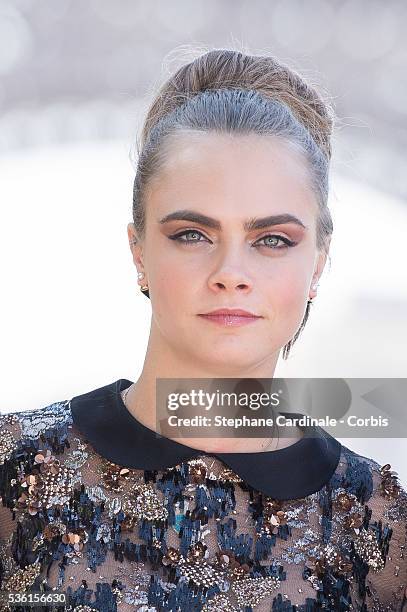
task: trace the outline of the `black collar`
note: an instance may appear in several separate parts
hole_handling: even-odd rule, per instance
[[[71,407],[74,424],[100,455],[119,465],[137,469],[158,470],[172,467],[193,458],[206,455],[218,458],[244,480],[247,484],[273,498],[284,500],[301,498],[317,491],[330,480],[336,469],[340,459],[341,443],[319,426],[303,426],[304,437],[287,447],[272,451],[245,453],[209,453],[189,447],[154,432],[137,421],[126,408],[121,397],[120,392],[133,384],[130,380],[120,379],[115,382],[71,399]]]

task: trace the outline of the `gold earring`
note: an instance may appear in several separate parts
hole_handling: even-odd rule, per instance
[[[140,287],[140,289],[143,293],[147,291],[148,289],[148,285],[144,285]],[[145,276],[144,272],[138,272],[138,278],[139,280]]]

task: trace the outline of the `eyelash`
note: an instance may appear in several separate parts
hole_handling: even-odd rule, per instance
[[[269,234],[264,236],[257,241],[256,242],[263,240],[270,237],[274,237],[277,238],[285,243],[283,246],[270,246],[266,244],[260,245],[273,250],[280,250],[295,246],[297,243],[277,234]],[[190,233],[196,233],[201,236],[205,236],[198,230],[184,230],[183,232],[170,236],[169,238],[184,244],[190,245],[196,243],[203,242],[200,240],[180,240],[181,237]]]

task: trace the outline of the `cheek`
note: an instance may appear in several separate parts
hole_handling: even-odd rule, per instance
[[[149,264],[153,273],[150,277],[154,290],[154,308],[157,318],[163,321],[171,321],[171,326],[176,325],[176,321],[180,318],[187,307],[187,300],[193,291],[188,280],[190,277],[189,272],[181,265],[179,261],[175,261],[174,257],[166,256],[163,250],[154,257],[154,261],[150,260]]]
[[[305,258],[300,261],[294,260],[287,262],[281,266],[275,266],[267,282],[267,287],[265,295],[273,320],[294,331],[298,327],[302,320],[308,294],[310,278],[310,269],[312,272],[312,258],[309,259]]]
[[[310,248],[295,247],[292,251],[285,254],[280,258],[277,257],[271,261],[268,267],[269,284],[270,290],[280,297],[283,301],[294,299],[299,295],[303,296],[307,286],[314,262],[314,254]]]
[[[178,303],[184,300],[184,306],[189,298],[194,296],[197,291],[204,276],[205,271],[204,266],[204,261],[202,257],[190,255],[164,243],[163,248],[157,249],[154,253],[154,258],[150,259],[151,269],[153,273],[154,286],[156,295],[160,295],[162,299],[166,299],[168,307],[172,308],[171,303]]]
[[[298,275],[294,275],[284,274],[281,278],[275,279],[269,293],[272,304],[275,304],[282,308],[290,310],[296,307],[304,301],[304,294],[306,291],[306,277],[303,278]]]

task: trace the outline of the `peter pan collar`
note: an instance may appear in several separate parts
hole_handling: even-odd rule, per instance
[[[241,453],[211,453],[189,447],[156,433],[143,425],[130,414],[119,393],[134,383],[126,379],[120,379],[112,383],[75,397],[70,400],[73,421],[78,429],[100,455],[114,463],[131,468],[150,470],[159,470],[169,468],[199,456],[210,456],[218,458],[251,487],[275,499],[288,500],[301,498],[320,490],[330,479],[336,470],[341,455],[341,443],[322,428],[314,425],[301,427],[305,435],[292,445],[272,451]],[[300,413],[290,413],[291,416],[300,416]]]

